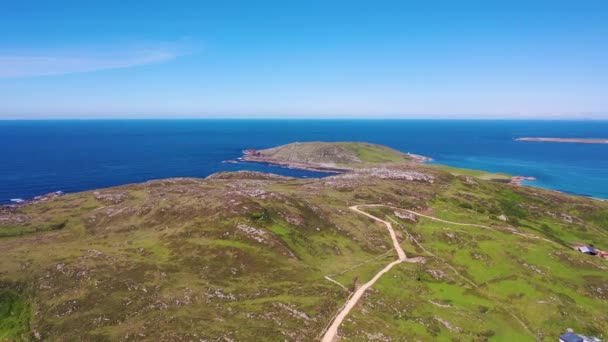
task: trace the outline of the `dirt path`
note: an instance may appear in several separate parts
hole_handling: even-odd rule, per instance
[[[406,260],[407,258],[397,239],[394,231],[392,227],[391,223],[390,223],[358,209],[358,207],[365,205],[361,205],[357,206],[353,206],[349,207],[349,209],[366,216],[371,218],[386,225],[390,235],[393,242],[394,247],[397,253],[400,261]]]
[[[323,335],[322,342],[332,342],[336,340],[338,328],[351,310],[356,304],[368,288],[370,288],[382,275],[389,271],[394,266],[403,262],[420,262],[422,258],[408,258],[399,243],[391,223],[374,216],[359,209],[364,208],[383,207],[405,211],[409,213],[435,221],[458,226],[465,226],[476,227],[491,230],[495,230],[495,228],[477,224],[470,224],[453,222],[437,218],[406,209],[394,207],[389,205],[375,204],[367,204],[363,205],[357,205],[349,207],[349,209],[366,216],[376,221],[384,224],[389,232],[395,249],[398,255],[398,260],[392,262],[386,266],[380,271],[369,281],[360,287],[351,295],[335,317]],[[555,242],[532,234],[516,232],[511,233],[529,238],[542,240],[553,243]],[[512,312],[508,311],[528,332],[534,336],[526,324],[522,321]],[[415,241],[428,255],[435,256],[425,249]],[[465,279],[476,287],[476,284],[465,278]],[[333,279],[325,277],[334,283]],[[460,274],[450,266],[458,275]],[[339,286],[344,287],[344,286],[336,282]]]
[[[343,285],[337,281],[333,279],[328,276],[325,276],[324,278],[329,281],[339,286],[344,289],[344,290],[349,291],[348,288],[347,288]]]
[[[366,290],[374,284],[382,275],[390,270],[394,266],[404,261],[400,259],[390,263],[378,273],[368,282],[363,285],[357,289],[353,295],[335,318],[330,326],[326,331],[322,339],[323,342],[332,342],[337,335],[337,331],[339,327],[344,319],[362,296]]]
[[[398,255],[398,260],[392,262],[379,271],[372,279],[357,289],[342,308],[340,312],[335,317],[326,331],[322,338],[322,342],[332,342],[336,338],[338,329],[339,327],[350,311],[356,304],[368,288],[370,288],[381,276],[387,272],[394,266],[403,262],[419,262],[421,258],[414,258],[408,259],[405,253],[401,247],[391,224],[388,222],[358,209],[359,206],[352,206],[349,209],[366,216],[385,225],[393,242],[393,245]]]
[[[497,230],[497,228],[483,225],[475,224],[460,223],[456,222],[449,221],[426,215],[410,210],[387,205],[377,204],[369,204],[365,205],[360,205],[356,207],[384,207],[404,211],[415,215],[421,217],[429,219],[433,221],[459,226],[465,226],[476,227],[488,230]],[[518,232],[516,231],[509,231],[513,234],[525,237],[531,239],[543,240],[550,243],[560,245],[554,241],[534,235],[534,234]]]
[[[497,228],[476,224],[461,223],[449,221],[426,215],[410,210],[382,204],[368,204],[366,205],[360,205],[355,207],[384,207],[403,211],[438,222],[459,226],[465,226],[476,227],[494,231]],[[513,231],[511,233],[531,239],[536,239],[545,241],[553,244],[557,244],[556,242],[528,233],[524,233]],[[536,336],[527,325],[524,321],[523,321],[514,313],[508,309],[504,308],[514,319],[516,319],[529,334],[535,337]],[[458,275],[466,280],[475,287],[478,287],[474,282],[463,276],[450,265],[444,262],[449,267]],[[423,247],[414,239],[418,246],[424,250],[428,255],[435,256]],[[362,211],[358,210],[356,211],[360,212]],[[365,215],[368,216],[372,215]]]

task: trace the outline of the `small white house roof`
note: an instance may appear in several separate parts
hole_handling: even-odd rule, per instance
[[[591,246],[582,246],[578,247],[578,250],[583,253],[592,254],[597,254],[597,250],[595,250],[595,248]]]

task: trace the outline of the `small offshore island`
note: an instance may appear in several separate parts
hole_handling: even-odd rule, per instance
[[[593,144],[608,144],[608,139],[586,138],[560,138],[538,137],[521,137],[514,140],[518,141],[539,142],[546,142],[569,143]]]
[[[384,168],[406,163],[422,164],[432,161],[432,158],[412,153],[404,153],[388,147],[374,144],[359,142],[311,142],[301,143],[298,142],[263,150],[249,149],[243,151],[243,156],[235,162],[242,161],[265,163],[289,168],[313,171],[341,173],[359,170],[384,164]],[[525,181],[535,181],[535,177],[517,176],[510,177],[506,175],[486,173],[486,178],[514,185],[521,185]],[[446,166],[440,166],[436,167],[449,168]]]
[[[270,149],[246,151],[243,160],[332,172],[328,177],[302,179],[257,172],[220,172],[204,178],[170,178],[76,193],[50,195],[28,202],[0,207],[0,340],[68,340],[273,341],[402,340],[405,335],[414,340],[505,340],[522,341],[555,340],[569,329],[586,336],[608,337],[608,202],[515,184],[510,176],[424,163],[430,159],[367,143],[292,143]]]
[[[381,163],[404,163],[409,162],[422,163],[431,161],[431,158],[414,154],[400,152],[391,148],[375,144],[356,142],[310,142],[302,143],[296,142],[272,148],[261,150],[249,149],[244,151],[244,155],[241,159],[245,161],[264,163],[298,169],[326,172],[345,172],[360,168]]]

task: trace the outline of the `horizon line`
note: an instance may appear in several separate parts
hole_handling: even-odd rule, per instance
[[[30,118],[0,118],[0,121],[98,121],[151,121],[156,120],[160,121],[175,120],[277,120],[281,121],[298,120],[396,120],[394,121],[403,120],[420,120],[437,121],[441,120],[446,121],[608,121],[608,117],[593,118],[587,117],[496,117],[494,118],[486,117],[396,117],[392,116],[388,117],[347,117],[343,116],[331,117],[313,117],[309,116],[297,117],[276,117],[272,116],[264,117],[253,117],[228,116],[224,117],[100,117],[82,118],[76,117],[72,118],[68,117]]]

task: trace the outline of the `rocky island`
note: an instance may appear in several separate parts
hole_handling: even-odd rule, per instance
[[[518,141],[539,142],[546,142],[569,143],[593,144],[608,144],[608,139],[583,138],[557,138],[535,137],[521,137],[514,140]]]
[[[431,158],[409,153],[404,153],[381,145],[357,142],[311,142],[301,143],[297,142],[268,149],[260,150],[251,149],[245,150],[242,160],[254,162],[259,162],[299,169],[330,172],[344,172],[380,163],[402,163],[413,162],[420,163],[431,161]]]
[[[508,184],[509,176],[416,162],[425,160],[377,145],[360,143],[301,143],[247,153],[245,159],[282,165],[340,172],[321,179],[300,179],[254,172],[221,172],[205,178],[173,178],[70,194],[0,208],[0,340],[313,341],[317,340],[398,341],[406,337],[421,340],[554,340],[569,328],[586,335],[608,338],[608,261],[600,257],[608,246],[608,203],[536,188]],[[596,256],[580,252],[582,246],[593,245]]]

